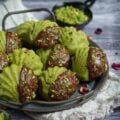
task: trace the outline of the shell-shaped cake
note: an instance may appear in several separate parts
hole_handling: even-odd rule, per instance
[[[59,34],[60,29],[58,25],[56,23],[49,20],[41,20],[39,21],[27,21],[24,23],[20,25],[16,28],[16,32],[21,39],[22,39],[23,43],[26,47],[35,48],[35,49],[38,48],[42,48],[46,49],[51,48],[56,44],[57,44],[59,40],[60,32]]]
[[[38,84],[39,90],[39,94],[46,100],[63,100],[67,99],[75,92],[78,85],[78,80],[75,74],[75,73],[72,72],[63,67],[59,67],[55,66],[57,67],[48,68],[45,72],[44,70],[41,75],[39,77],[39,86]]]
[[[42,49],[38,49],[36,52],[36,53],[40,58],[43,65],[43,69],[46,69],[47,65],[48,57],[51,51],[51,49],[45,49],[47,50]]]
[[[87,38],[87,34],[86,36],[85,32],[81,31],[82,30],[78,31],[73,27],[63,27],[62,29],[61,27],[60,38],[60,43],[64,45],[72,55],[75,54],[76,50],[82,47],[86,47],[89,46],[89,42]]]
[[[21,66],[19,66],[12,64],[14,65],[9,66],[11,67],[7,67],[2,71],[4,72],[0,73],[0,98],[7,100],[9,100],[19,102],[19,95],[18,91],[19,77],[21,69]]]
[[[38,81],[37,76],[34,75],[33,71],[28,68],[29,67],[23,66],[17,66],[19,65],[12,64],[12,65],[5,68],[1,74],[0,72],[0,98],[4,100],[8,100],[18,102],[26,102],[30,101],[36,97],[36,93],[38,86]]]
[[[29,50],[25,48],[21,49],[17,49],[12,52],[14,53],[9,54],[9,58],[10,62],[18,65],[24,65],[28,67],[32,70],[33,70],[34,74],[36,75],[40,75],[41,71],[43,67],[42,63],[38,55],[36,54],[35,53],[33,50]]]
[[[70,61],[70,55],[68,51],[64,46],[60,44],[56,44],[53,48],[45,50],[43,49],[38,49],[36,52],[41,59],[42,63],[43,63],[44,69],[50,67],[58,66],[61,67],[66,67],[66,69],[69,65]]]
[[[102,74],[106,72],[108,68],[108,64],[107,60],[106,55],[100,48],[94,47],[84,47],[86,48],[82,48],[78,50],[77,49],[75,56],[72,61],[72,69],[75,73],[76,71],[77,76],[79,77],[81,81],[87,81],[94,80],[101,76]]]

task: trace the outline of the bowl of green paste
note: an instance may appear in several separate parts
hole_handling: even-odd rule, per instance
[[[54,16],[55,14],[56,21],[59,25],[63,27],[66,26],[72,26],[78,28],[82,28],[86,26],[92,19],[93,15],[90,9],[89,8],[92,4],[88,6],[87,4],[79,2],[66,2],[61,5],[56,5],[54,6],[52,12],[53,10]]]
[[[54,12],[56,17],[56,19],[69,24],[81,24],[87,21],[88,21],[88,17],[83,11],[76,8],[72,6],[65,6],[67,7],[62,7],[58,9],[57,8]]]

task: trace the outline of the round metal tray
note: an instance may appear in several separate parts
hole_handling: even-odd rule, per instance
[[[25,103],[18,103],[10,101],[7,101],[0,99],[0,104],[7,107],[15,109],[26,112],[36,112],[45,113],[59,111],[68,109],[76,107],[83,104],[84,103],[96,96],[98,92],[103,86],[107,80],[109,71],[109,68],[104,74],[100,76],[97,80],[86,83],[81,83],[84,84],[88,84],[91,89],[91,91],[84,95],[80,94],[79,91],[80,86],[78,87],[76,91],[68,100],[60,101],[52,101],[52,102],[40,100],[35,100]],[[50,11],[44,8],[38,8],[40,9],[35,9],[19,11],[13,12],[6,14],[4,18],[3,17],[2,26],[3,30],[8,31],[15,31],[15,28],[12,28],[8,30],[6,30],[5,26],[5,22],[8,16],[16,14],[19,14],[28,12],[32,12],[45,11],[49,13],[55,22],[54,16]],[[90,46],[100,47],[97,44],[92,41],[90,41]]]
[[[39,100],[35,100],[25,103],[14,103],[16,102],[1,100],[0,98],[0,104],[5,106],[11,108],[26,112],[36,112],[45,113],[59,111],[68,109],[73,108],[77,106],[81,105],[97,95],[98,92],[103,86],[107,80],[109,71],[108,69],[104,74],[100,76],[97,80],[91,81],[87,83],[82,83],[82,85],[86,85],[86,84],[90,87],[91,91],[84,95],[80,94],[79,92],[80,84],[76,91],[68,100],[60,101],[47,101]],[[90,46],[100,47],[97,44],[92,41],[90,41]],[[10,30],[8,31],[15,31],[12,29]]]

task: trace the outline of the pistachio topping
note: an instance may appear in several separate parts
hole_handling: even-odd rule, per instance
[[[53,47],[57,42],[58,44],[59,36],[59,30],[58,26],[51,26],[53,27],[50,26],[48,27],[44,30],[40,32],[39,33],[35,39],[34,44],[36,46],[39,48],[41,47],[42,48],[49,48]]]
[[[5,53],[1,53],[0,51],[0,73],[2,71],[4,67],[5,67],[9,64],[9,60],[7,59],[7,55]]]
[[[36,96],[36,92],[38,87],[37,82],[37,78],[30,69],[24,66],[21,71],[20,78],[20,83],[18,87],[19,92],[20,94],[20,98],[21,102],[27,102],[35,98]]]
[[[7,54],[10,53],[15,49],[20,47],[21,45],[20,44],[20,40],[17,35],[16,33],[12,32],[6,32],[6,52]]]
[[[104,73],[107,69],[107,60],[106,55],[101,49],[93,47],[92,46],[89,50],[88,59],[88,66],[90,79],[95,79]]]
[[[62,67],[60,66],[68,67],[69,63],[70,57],[68,50],[63,46],[59,44],[57,45],[53,48],[53,51],[52,49],[48,58],[48,66],[50,67],[58,66]]]
[[[49,96],[52,98],[50,99],[57,100],[61,100],[68,99],[75,91],[78,84],[78,80],[75,75],[76,74],[70,71],[66,71],[64,72],[58,76],[57,80],[54,82],[55,83],[51,85],[49,89]]]

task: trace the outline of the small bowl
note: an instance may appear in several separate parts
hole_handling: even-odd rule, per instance
[[[61,5],[55,5],[52,10],[53,14],[54,13],[56,20],[56,21],[59,25],[63,27],[66,26],[72,26],[78,28],[76,29],[80,29],[84,27],[92,20],[93,16],[93,15],[89,7],[91,7],[95,1],[96,0],[87,0],[87,1],[83,3],[79,2],[65,2]],[[65,6],[72,6],[84,12],[87,17],[88,15],[88,20],[82,23],[78,24],[72,24],[66,23],[57,19],[56,14],[54,12],[55,10],[63,7],[67,7]]]

